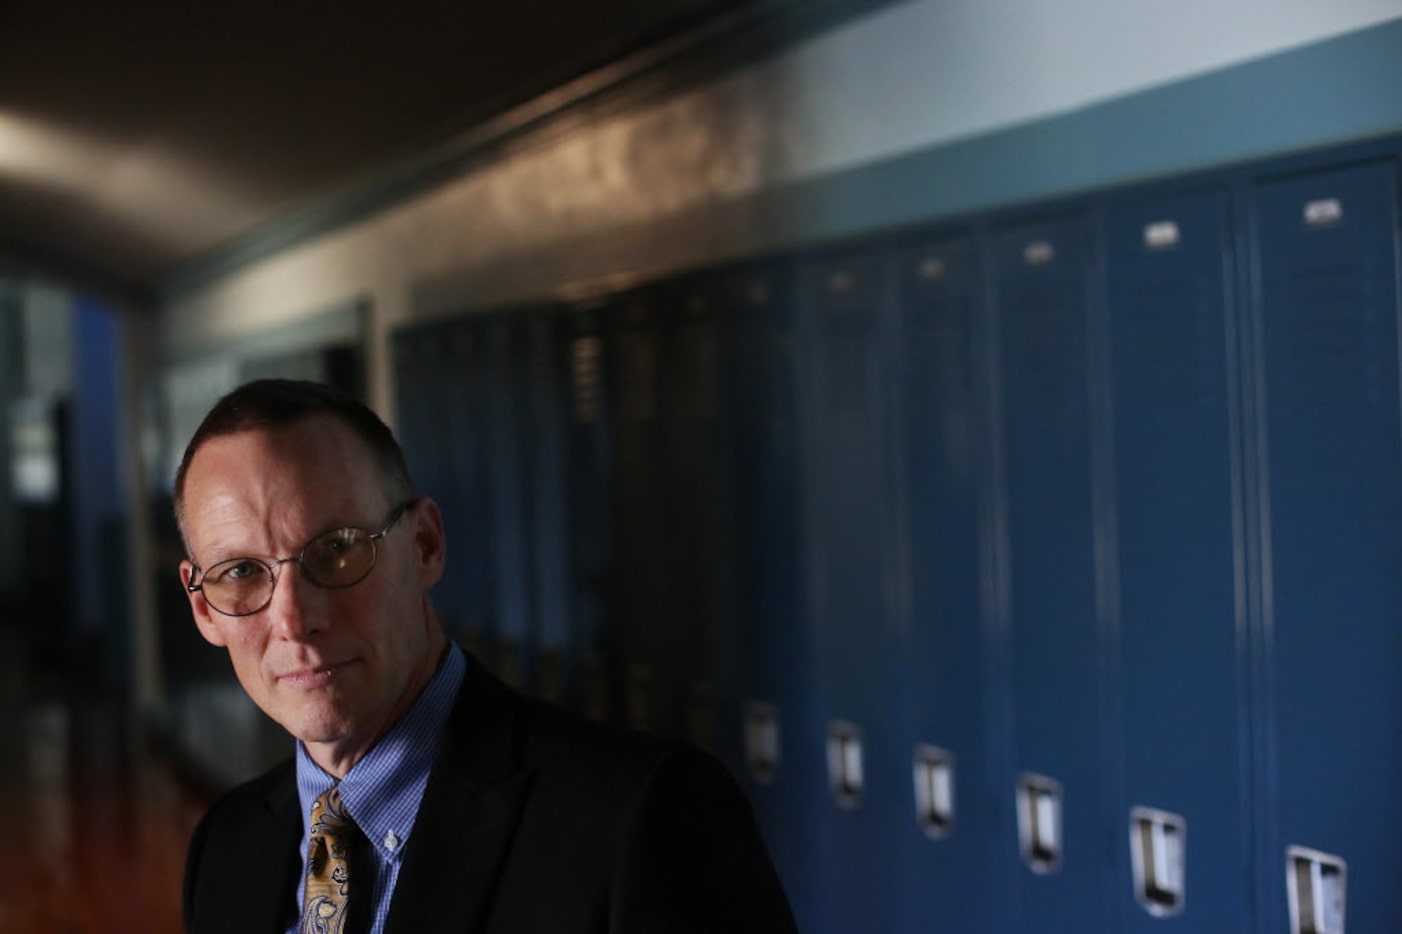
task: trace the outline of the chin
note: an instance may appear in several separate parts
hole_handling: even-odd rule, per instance
[[[328,712],[310,716],[300,711],[277,720],[288,733],[305,743],[333,743],[352,737],[359,731],[357,718],[347,713]]]

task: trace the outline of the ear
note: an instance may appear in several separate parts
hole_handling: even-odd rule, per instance
[[[429,589],[442,577],[446,555],[446,542],[441,511],[433,498],[423,496],[412,510],[414,537],[414,554],[418,588],[423,591]]]
[[[200,591],[190,591],[188,588],[194,576],[194,564],[188,560],[182,560],[180,567],[180,575],[182,586],[189,600],[196,625],[204,639],[216,647],[225,647],[227,642],[217,621]]]

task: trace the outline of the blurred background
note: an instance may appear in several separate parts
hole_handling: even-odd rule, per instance
[[[453,635],[508,681],[600,720],[681,736],[719,753],[749,792],[805,932],[1378,932],[1402,914],[1402,795],[1402,420],[1399,405],[1398,166],[1402,148],[1402,6],[1394,0],[1065,0],[612,0],[591,4],[522,0],[497,10],[438,3],[63,8],[21,0],[0,8],[0,729],[14,751],[0,771],[0,932],[177,931],[180,872],[189,831],[213,795],[291,753],[290,741],[245,699],[222,654],[199,640],[180,589],[169,491],[186,439],[214,399],[245,380],[273,374],[325,380],[360,395],[397,428],[418,484],[445,508],[452,568],[434,596]]]

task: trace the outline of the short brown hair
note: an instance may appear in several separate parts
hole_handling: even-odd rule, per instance
[[[403,453],[392,432],[377,414],[351,395],[328,385],[308,381],[281,379],[260,379],[240,386],[222,397],[205,416],[186,447],[175,481],[173,503],[176,520],[184,536],[184,492],[187,473],[196,452],[206,441],[247,431],[285,426],[313,416],[325,415],[338,419],[367,445],[375,459],[391,502],[406,501],[416,495]]]

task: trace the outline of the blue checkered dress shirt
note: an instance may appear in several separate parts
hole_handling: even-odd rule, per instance
[[[405,848],[409,841],[442,732],[463,682],[466,666],[461,650],[451,643],[437,671],[410,709],[340,781],[341,798],[354,821],[369,840],[377,857],[375,867],[353,866],[355,891],[363,892],[366,876],[373,871],[374,922],[368,934],[382,934]],[[303,833],[300,844],[302,871],[296,892],[295,913],[300,914],[305,878],[312,802],[337,782],[312,761],[299,741],[296,754],[296,776],[303,820]],[[298,918],[294,916],[286,934],[298,934]]]

